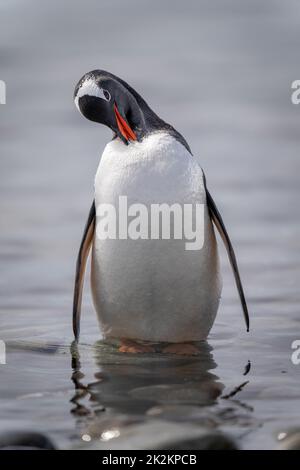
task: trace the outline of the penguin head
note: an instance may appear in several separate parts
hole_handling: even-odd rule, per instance
[[[100,70],[95,70],[84,75],[77,84],[74,93],[74,100],[78,109],[83,116],[90,120],[107,126],[126,144],[142,138],[145,131],[145,123],[143,119],[143,114],[140,105],[137,101],[136,96],[147,106],[145,102],[127,84],[117,77],[107,72]]]

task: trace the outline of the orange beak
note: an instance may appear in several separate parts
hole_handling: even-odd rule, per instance
[[[131,140],[135,141],[136,140],[137,140],[136,134],[134,132],[130,127],[126,121],[121,115],[118,110],[116,104],[114,104],[114,110],[116,118],[117,125],[120,132],[126,140],[126,141]]]

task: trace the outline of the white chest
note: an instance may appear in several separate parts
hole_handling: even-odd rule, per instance
[[[139,202],[184,202],[190,200],[205,201],[205,192],[203,182],[202,171],[195,159],[179,142],[167,134],[158,133],[150,136],[140,143],[134,142],[127,146],[118,139],[111,141],[105,148],[95,177],[95,190],[96,202],[113,201],[120,195],[125,195]]]
[[[163,133],[157,133],[146,138],[141,143],[135,142],[126,146],[118,139],[111,142],[105,147],[95,178],[95,197],[96,209],[102,204],[118,205],[120,196],[126,196],[128,204],[144,204],[147,208],[154,204],[204,204],[204,217],[203,221],[204,245],[200,251],[185,251],[183,240],[102,240],[96,235],[93,250],[92,273],[92,288],[94,301],[102,328],[105,336],[132,338],[153,341],[189,341],[203,339],[207,334],[216,315],[220,294],[220,284],[217,249],[213,231],[207,210],[202,171],[198,163],[183,146],[172,137]]]

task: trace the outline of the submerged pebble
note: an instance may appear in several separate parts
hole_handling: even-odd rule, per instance
[[[280,450],[300,450],[300,428],[293,428],[280,432],[279,432],[277,437],[280,442],[280,443],[277,449]]]
[[[115,424],[103,431],[101,439],[91,440],[86,439],[85,433],[85,442],[79,448],[85,450],[136,450],[140,449],[153,450],[160,450],[164,449],[177,450],[233,450],[237,449],[237,445],[231,438],[226,435],[216,431],[210,431],[202,427],[196,425],[184,423],[171,423],[160,420],[155,420],[133,425],[123,428]]]

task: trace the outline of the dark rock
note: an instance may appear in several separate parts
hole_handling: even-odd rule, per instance
[[[35,432],[27,431],[17,431],[13,432],[9,432],[5,434],[4,433],[0,435],[0,449],[2,450],[7,449],[24,449],[31,450],[29,449],[51,450],[55,450],[55,446],[48,437],[43,434]]]

